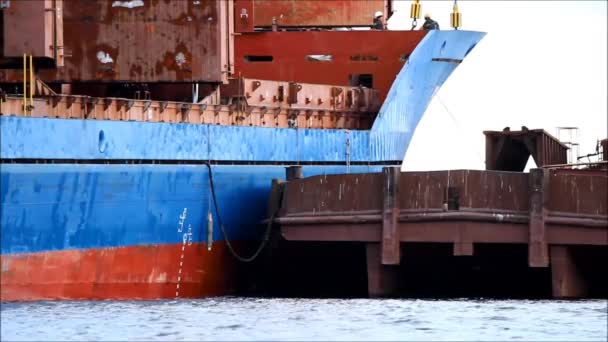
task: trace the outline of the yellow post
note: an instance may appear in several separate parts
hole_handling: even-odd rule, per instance
[[[411,4],[410,17],[412,19],[418,19],[420,18],[421,6],[419,2],[419,0],[413,0],[415,1]]]
[[[26,80],[27,74],[27,58],[25,53],[23,56],[23,110],[25,115],[27,112],[27,94],[26,96],[27,90],[27,78]]]
[[[31,54],[29,59],[30,75],[30,103],[31,107],[29,108],[33,109],[34,105],[33,100],[33,94],[35,90],[35,86],[33,70],[33,58]]]
[[[453,7],[453,11],[451,14],[450,18],[451,25],[456,31],[462,25],[461,22],[461,14],[458,9],[457,2],[457,0],[455,0],[454,3]]]
[[[417,25],[417,19],[421,18],[420,17],[421,7],[419,0],[413,0],[415,1],[411,4],[410,15],[410,16],[412,20],[412,31]]]

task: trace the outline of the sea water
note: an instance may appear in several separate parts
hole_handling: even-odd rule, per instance
[[[2,341],[19,340],[50,341],[77,340],[95,341],[150,340],[172,341],[177,340],[320,340],[370,341],[387,340],[413,341],[434,340],[496,340],[607,341],[607,300],[568,301],[472,300],[320,299],[278,299],[221,297],[194,300],[132,301],[68,301],[1,304],[1,320],[0,337]]]

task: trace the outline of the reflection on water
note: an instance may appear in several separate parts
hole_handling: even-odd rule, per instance
[[[475,300],[431,301],[426,300],[322,299],[269,299],[225,297],[213,299],[136,302],[132,301],[3,303],[1,307],[0,340],[7,340],[266,340],[503,340],[584,340],[607,341],[607,301],[497,301]]]

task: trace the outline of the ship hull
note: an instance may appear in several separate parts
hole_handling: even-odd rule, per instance
[[[185,124],[25,117],[7,113],[0,118],[0,156],[1,300],[80,299],[148,299],[207,296],[229,294],[235,287],[235,259],[228,247],[228,242],[240,246],[258,246],[263,233],[272,178],[284,179],[285,166],[302,163],[304,177],[322,174],[379,172],[383,166],[399,166],[415,130],[432,97],[484,34],[464,31],[430,31],[408,58],[393,84],[370,130],[278,128],[200,124]],[[212,164],[213,184],[205,160]],[[213,199],[211,187],[215,190],[217,200]],[[219,223],[224,222],[225,234]]]
[[[1,256],[3,269],[2,276],[1,298],[5,301],[66,300],[90,299],[94,300],[109,299],[121,300],[129,299],[194,298],[229,294],[236,290],[235,264],[228,253],[224,242],[215,244],[209,252],[206,243],[154,245],[56,251],[5,255]]]
[[[286,165],[216,165],[211,167],[220,217],[214,208],[208,168],[204,165],[131,165],[61,164],[3,164],[0,172],[3,204],[1,213],[2,233],[1,277],[0,296],[3,301],[21,301],[67,299],[156,299],[217,296],[235,293],[238,287],[238,262],[227,246],[226,237],[236,253],[248,256],[260,243],[259,239],[266,226],[260,222],[266,218],[270,185],[273,178],[284,178]],[[304,166],[305,176],[325,173],[378,171],[380,166]],[[220,220],[224,223],[226,236],[219,225]],[[212,216],[211,226],[208,218],[209,212]]]

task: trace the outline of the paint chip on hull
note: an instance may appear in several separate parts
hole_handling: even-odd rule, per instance
[[[131,9],[137,7],[145,6],[143,0],[131,0],[129,1],[114,1],[112,5],[112,7],[123,7]]]
[[[96,56],[99,61],[104,64],[112,63],[114,62],[111,56],[107,53],[102,51],[98,51]]]
[[[180,68],[185,62],[186,64],[186,59],[185,55],[181,52],[180,52],[176,54],[175,59],[176,63]]]

